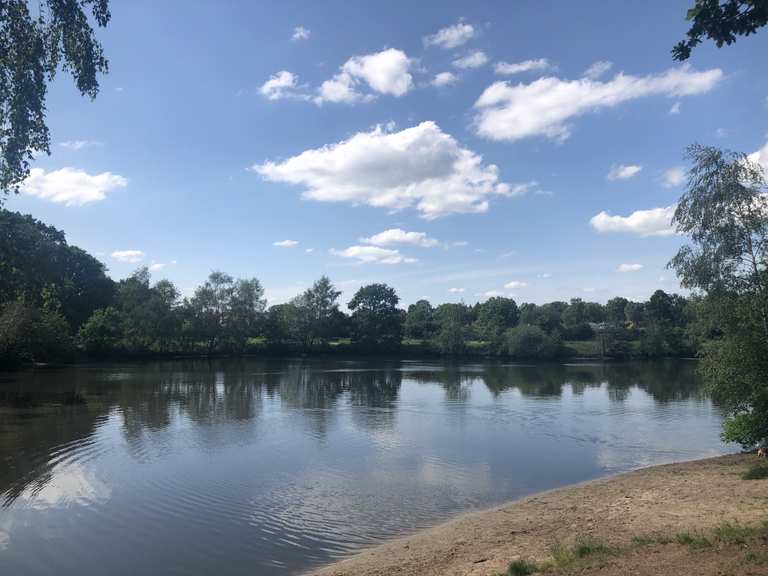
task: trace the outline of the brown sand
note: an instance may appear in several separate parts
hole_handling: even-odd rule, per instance
[[[633,537],[656,534],[672,535],[682,531],[711,529],[726,522],[755,526],[768,519],[768,479],[743,481],[740,475],[758,460],[755,455],[731,455],[709,459],[652,467],[575,486],[539,494],[485,511],[469,513],[430,529],[377,546],[313,572],[313,576],[430,576],[484,576],[504,572],[511,561],[518,558],[547,560],[554,545],[568,545],[580,539],[590,539],[614,546],[629,546]],[[644,568],[640,569],[620,562],[612,569],[609,563],[589,573],[612,574],[636,574],[693,573],[722,573],[720,565],[705,569],[707,555],[717,555],[717,550],[704,551],[696,561],[696,571],[680,570],[679,566],[692,562],[689,551],[677,546],[666,547],[668,559],[652,546],[645,551],[630,551],[624,560],[631,563],[633,556]],[[766,574],[765,567],[758,567],[756,571],[737,571],[746,574]],[[661,571],[650,570],[655,562]]]

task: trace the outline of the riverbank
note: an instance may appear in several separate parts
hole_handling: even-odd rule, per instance
[[[556,574],[598,574],[608,576],[623,574],[768,574],[768,532],[762,525],[768,518],[768,478],[745,480],[742,475],[759,462],[755,455],[730,455],[702,460],[657,466],[540,494],[485,511],[468,513],[439,526],[368,549],[350,558],[312,572],[312,576],[486,576],[507,573],[511,562],[517,560],[522,574],[534,573],[526,570],[542,570]]]

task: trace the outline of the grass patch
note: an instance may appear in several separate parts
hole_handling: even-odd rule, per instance
[[[680,532],[675,535],[674,540],[679,544],[689,546],[693,548],[703,548],[710,547],[711,543],[705,536],[690,532]]]
[[[762,552],[750,551],[745,555],[744,559],[748,564],[763,565],[768,564],[768,552]]]
[[[537,572],[540,569],[536,563],[526,560],[519,559],[514,561],[510,564],[506,574],[506,576],[528,576]]]
[[[728,523],[723,524],[715,529],[714,535],[717,540],[726,544],[745,544],[751,539],[758,537],[763,537],[768,536],[768,520],[760,526],[750,527],[741,526]]]
[[[555,567],[562,568],[568,567],[578,561],[595,555],[611,553],[613,550],[604,544],[590,539],[579,540],[572,548],[559,543],[551,548],[552,563]]]
[[[764,479],[768,478],[768,465],[759,464],[751,467],[749,470],[742,474],[742,479],[747,480],[755,480]]]

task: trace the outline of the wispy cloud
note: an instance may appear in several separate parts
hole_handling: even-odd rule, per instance
[[[448,86],[454,84],[458,81],[458,76],[450,72],[442,72],[437,74],[436,74],[430,83],[434,86],[439,87],[443,87]]]
[[[74,151],[78,151],[86,148],[102,146],[103,144],[102,142],[94,140],[68,140],[68,141],[59,142],[59,146],[68,150]]]
[[[594,80],[602,76],[612,69],[613,65],[611,61],[595,61],[583,74],[584,77]]]
[[[617,180],[625,180],[631,178],[639,173],[642,169],[642,167],[638,165],[621,165],[613,165],[607,175],[608,180],[616,181]]]
[[[472,69],[484,66],[489,60],[486,54],[483,51],[478,50],[471,52],[460,58],[453,60],[452,64],[456,67],[462,69]]]
[[[445,49],[452,49],[464,44],[474,37],[475,33],[475,29],[472,25],[462,22],[458,22],[457,24],[441,29],[437,32],[423,39],[425,46],[436,46]]]
[[[662,184],[665,188],[671,188],[679,186],[685,182],[685,167],[673,167],[667,170],[663,173],[661,178]]]
[[[111,257],[115,260],[119,262],[126,263],[136,263],[140,262],[144,259],[145,255],[143,251],[132,249],[127,250],[121,250],[115,251],[111,253]]]
[[[410,232],[397,228],[393,228],[374,235],[368,238],[361,238],[360,241],[365,244],[369,244],[377,246],[409,245],[427,248],[440,244],[436,239],[428,237],[426,233],[422,232]]]
[[[309,39],[311,34],[311,30],[302,26],[298,26],[293,29],[292,39],[296,41]]]
[[[541,136],[561,142],[570,136],[573,127],[568,123],[577,117],[637,99],[657,95],[677,98],[708,92],[719,82],[723,75],[719,68],[698,72],[686,65],[657,74],[640,77],[618,73],[613,79],[604,82],[587,78],[568,80],[553,77],[541,78],[528,84],[512,84],[502,81],[494,83],[483,92],[474,105],[477,112],[474,122],[477,133],[481,136],[494,140],[514,141],[533,136]]]
[[[355,260],[359,263],[393,264],[410,263],[414,263],[418,259],[404,256],[396,249],[387,249],[375,246],[367,246],[355,245],[342,250],[331,250],[331,254],[344,258]]]
[[[512,75],[532,71],[546,70],[552,67],[548,60],[544,58],[528,60],[516,63],[510,63],[502,61],[498,62],[494,65],[494,72],[498,75]]]

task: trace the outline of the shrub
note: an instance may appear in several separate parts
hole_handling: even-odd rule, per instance
[[[120,315],[114,308],[109,307],[100,310],[96,310],[82,327],[79,332],[79,340],[85,350],[89,353],[99,355],[107,354],[116,350],[120,345],[122,338],[122,328]]]
[[[557,335],[547,335],[539,326],[520,325],[507,331],[506,335],[507,345],[507,350],[510,356],[521,359],[542,359],[540,360],[552,359],[558,356],[562,350],[562,343],[560,339]]]
[[[0,366],[13,367],[30,362],[52,362],[68,360],[72,355],[74,348],[69,325],[59,312],[38,309],[19,300],[5,303],[0,310]]]
[[[507,576],[528,576],[538,571],[538,567],[535,563],[525,560],[519,559],[514,561],[510,564],[507,572]]]

